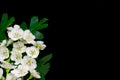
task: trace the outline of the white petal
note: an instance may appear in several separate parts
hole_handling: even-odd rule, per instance
[[[33,58],[37,58],[39,54],[39,51],[36,47],[32,46],[33,47],[28,47],[26,50],[27,55],[32,57]]]
[[[21,65],[19,65],[17,69],[12,70],[11,73],[15,75],[15,77],[19,78],[25,76],[28,72],[28,71],[25,66]]]
[[[31,30],[25,30],[24,32],[23,39],[27,41],[27,43],[34,43],[35,36],[29,31]]]
[[[1,61],[0,67],[1,66],[2,68],[6,68],[13,69],[17,67],[5,61]]]
[[[6,80],[16,80],[17,79],[12,73],[8,73]]]
[[[15,24],[14,27],[15,29],[19,29],[21,27],[19,25]]]
[[[0,68],[0,79],[3,75],[3,70],[4,69]]]
[[[9,52],[8,48],[4,47],[0,47],[0,61],[4,61],[3,60],[8,58],[9,56]]]
[[[7,42],[6,40],[3,40],[1,44],[0,43],[0,47],[5,46]]]
[[[41,78],[40,74],[35,70],[31,69],[30,72],[35,78]]]
[[[43,41],[36,41],[36,44],[34,44],[38,49],[43,50],[47,47],[46,46]]]
[[[36,60],[35,59],[28,56],[24,56],[23,61],[22,59],[21,64],[25,66],[26,68],[26,69],[30,70],[31,69],[35,69],[37,66]]]

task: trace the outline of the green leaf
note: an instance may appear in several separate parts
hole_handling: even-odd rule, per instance
[[[34,34],[36,38],[37,39],[41,40],[45,37],[44,36],[41,32],[37,31],[35,32],[34,33]]]
[[[20,25],[23,30],[26,30],[27,29],[27,25],[26,22],[22,22],[21,25]]]
[[[13,18],[12,16],[7,23],[7,27],[13,24],[15,20],[14,16]]]
[[[36,30],[40,30],[48,27],[48,24],[42,24],[41,26],[40,22],[37,26]]]
[[[41,77],[40,80],[45,80],[45,77]]]
[[[49,71],[50,67],[50,63],[46,63],[45,65],[41,65],[40,67],[37,67],[37,71],[41,74],[41,78],[42,76],[44,80],[44,78]]]
[[[1,22],[0,25],[0,32],[5,30],[6,28],[6,27],[8,20],[8,16],[5,12],[2,16]]]
[[[46,18],[42,18],[39,23],[42,24],[46,22],[47,21],[49,20]]]
[[[32,17],[31,21],[30,24],[31,22],[29,29],[30,27],[31,32],[34,33],[35,31],[43,29],[48,27],[48,24],[43,24],[49,19],[45,18],[41,19],[39,23],[38,21],[38,17]]]
[[[34,28],[35,24],[37,24],[38,22],[38,16],[33,16],[31,19],[30,23],[30,27],[29,27],[31,31],[33,27]]]
[[[47,21],[49,20],[46,18],[42,18],[39,23],[36,27],[36,30],[40,30],[48,27],[48,24],[43,24]]]
[[[8,16],[5,12],[2,16],[1,22],[1,26],[7,25],[6,24],[8,20]]]
[[[50,68],[50,63],[46,63],[46,64],[41,66],[40,69],[40,73],[44,76],[47,74]]]
[[[39,64],[44,64],[49,61],[52,57],[52,53],[48,55],[47,55],[39,60]]]
[[[6,35],[4,34],[6,33],[0,32],[1,36],[0,34],[0,42],[1,42],[5,39],[7,39]]]
[[[40,59],[37,64],[38,64],[36,69],[39,73],[40,71],[41,77],[41,79],[39,80],[45,80],[45,77],[48,72],[50,68],[50,63],[46,63],[52,58],[52,54],[50,54]]]

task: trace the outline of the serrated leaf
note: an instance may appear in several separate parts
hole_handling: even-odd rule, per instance
[[[46,18],[42,18],[39,23],[42,24],[46,22],[47,21],[49,20]]]
[[[7,27],[13,24],[15,20],[14,16],[13,18],[12,16],[7,23]]]
[[[44,77],[45,77],[45,76],[48,72],[50,68],[50,63],[45,63],[47,64],[42,65],[39,67],[37,67],[37,71],[40,72],[41,76]]]
[[[30,27],[31,32],[34,33],[35,31],[43,29],[48,27],[48,24],[44,24],[48,19],[47,18],[43,18],[43,20],[42,18],[38,24],[38,21],[31,26]],[[34,18],[35,20],[35,17]],[[31,18],[31,20],[32,20],[32,19]]]
[[[43,25],[39,24],[36,29],[36,30],[40,30],[48,27],[48,24],[41,24]]]
[[[38,64],[36,69],[39,73],[40,72],[41,75],[43,79],[44,80],[45,75],[48,73],[50,67],[50,63],[46,63],[52,58],[52,54],[50,54],[40,59],[37,63]],[[40,80],[42,80],[41,78]]]
[[[39,60],[40,65],[41,64],[44,64],[49,61],[52,57],[52,54],[48,54],[50,55],[47,55]]]
[[[45,76],[48,72],[50,68],[50,63],[46,63],[46,64],[41,66],[40,69],[41,67],[40,72],[41,74]]]
[[[26,30],[27,29],[27,25],[26,22],[22,22],[21,25],[20,25],[23,30]]]
[[[41,40],[45,37],[44,36],[41,32],[37,31],[35,32],[34,33],[34,34],[36,38],[37,39]]]
[[[38,23],[38,16],[33,16],[31,19],[30,23],[30,27],[28,27],[32,30],[33,27],[34,29],[34,25]]]

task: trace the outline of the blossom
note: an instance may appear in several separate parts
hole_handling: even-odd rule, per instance
[[[7,76],[6,80],[21,80],[21,78],[19,78],[15,77],[12,73],[8,73]]]
[[[35,70],[33,69],[31,69],[30,72],[35,78],[41,78],[40,74]]]
[[[39,54],[39,51],[36,47],[32,46],[33,47],[28,47],[26,50],[27,55],[32,57],[33,58],[37,58]]]
[[[29,56],[24,56],[24,57],[21,62],[21,64],[25,66],[26,68],[26,69],[30,70],[31,69],[35,69],[37,67],[36,60],[33,58]]]
[[[3,60],[8,58],[9,56],[9,52],[8,48],[4,47],[0,47],[0,61],[4,61]]]
[[[29,31],[31,30],[25,30],[24,32],[23,39],[27,41],[27,43],[34,43],[35,36]]]
[[[0,43],[0,47],[5,46],[7,42],[6,40],[3,40],[1,44]]]
[[[23,37],[23,33],[24,33],[22,29],[21,29],[19,25],[14,25],[14,28],[11,27],[7,29],[9,30],[8,33],[9,38],[13,40],[14,41],[15,41],[22,38]]]
[[[10,72],[15,75],[15,77],[19,78],[25,76],[28,72],[28,71],[25,66],[26,65],[19,65],[18,68],[15,69]]]
[[[0,80],[3,75],[3,70],[4,69],[0,68]]]
[[[36,43],[34,44],[38,49],[43,50],[47,47],[46,46],[43,41],[36,41]]]
[[[8,46],[14,41],[10,39],[7,41],[8,40],[3,40],[1,44],[0,42],[0,47]]]
[[[5,61],[1,61],[0,66],[3,68],[13,69],[17,67]]]
[[[15,42],[13,45],[13,50],[18,51],[16,52],[22,53],[26,51],[26,47],[23,42],[17,41],[19,42]]]
[[[17,64],[21,63],[22,58],[22,54],[19,52],[14,50],[10,53],[12,53],[11,56],[11,60],[15,61],[15,64]]]

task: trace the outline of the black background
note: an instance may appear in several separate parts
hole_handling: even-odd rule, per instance
[[[26,0],[26,2],[21,0],[20,1],[16,0],[17,1],[9,0],[0,0],[0,16],[4,13],[8,13],[9,17],[14,16],[16,19],[15,23],[20,24],[23,20],[27,22],[27,24],[29,24],[30,18],[33,16],[39,16],[39,20],[40,19],[44,17],[48,18],[49,20],[48,22],[49,26],[48,28],[41,31],[45,36],[44,40],[47,47],[44,51],[41,51],[41,56],[43,56],[50,53],[53,53],[53,57],[51,61],[51,65],[50,72],[46,75],[46,80],[68,80],[69,78],[75,80],[79,80],[74,78],[78,77],[80,78],[82,77],[87,79],[89,74],[90,76],[88,77],[94,77],[95,73],[92,74],[93,71],[92,66],[94,69],[94,63],[98,63],[97,60],[100,57],[96,57],[95,55],[96,59],[93,58],[94,56],[94,52],[92,51],[96,50],[95,54],[99,52],[99,47],[96,47],[100,44],[102,38],[100,37],[102,32],[100,31],[105,28],[101,28],[102,24],[104,23],[103,18],[103,14],[105,14],[101,11],[99,9],[96,15],[96,13],[92,14],[91,11],[86,12],[86,9],[82,11],[83,10],[79,7],[79,3],[78,5],[73,3],[73,1],[71,5],[68,1],[67,3],[60,1],[54,1],[38,0],[40,1],[32,0],[30,1]],[[96,7],[99,8],[103,8],[104,6],[104,1],[96,0]],[[91,16],[94,15],[95,17]],[[82,8],[84,7],[83,5]],[[90,60],[92,59],[93,61]],[[95,71],[98,72],[100,71]]]
[[[104,8],[104,0],[96,0],[96,8]]]
[[[52,2],[48,3],[50,2],[43,0],[45,1],[40,0],[42,1],[28,0],[24,1],[20,0],[21,1],[15,0],[0,0],[0,17],[1,17],[3,13],[7,13],[9,17],[10,17],[14,16],[16,20],[15,19],[15,24],[19,24],[23,21],[26,21],[29,26],[30,17],[31,18],[33,16],[38,16],[39,18],[40,19],[45,17],[49,19],[48,23],[49,25],[50,26],[46,29],[40,31],[44,34],[45,37],[44,40],[47,47],[44,51],[41,51],[41,56],[48,55],[46,54],[53,53],[53,57],[51,61],[51,67],[49,72],[46,77],[46,80],[61,80],[67,75],[64,75],[66,71],[62,69],[65,64],[65,60],[64,60],[66,56],[64,56],[69,53],[67,53],[65,54],[65,50],[64,52],[66,46],[65,42],[68,42],[61,36],[65,36],[68,37],[64,34],[65,32],[65,30],[61,29],[61,24],[63,24],[62,19],[60,23],[61,23],[60,25],[58,22],[57,24],[58,13],[61,11],[58,7],[57,9],[58,5],[54,0],[53,4]]]

